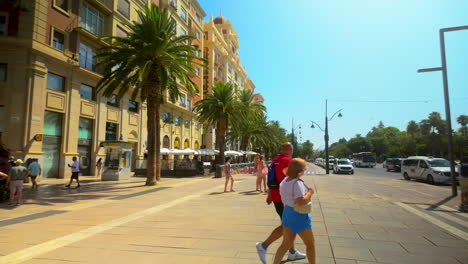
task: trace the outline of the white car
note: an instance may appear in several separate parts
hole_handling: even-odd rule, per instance
[[[440,158],[430,158],[423,156],[413,156],[406,159],[402,161],[401,172],[403,176],[406,180],[414,179],[423,180],[430,184],[440,183],[447,184],[451,184],[450,169],[450,164],[448,160]],[[459,180],[458,171],[456,167],[457,181]]]
[[[351,161],[348,159],[336,159],[334,164],[333,166],[333,170],[335,174],[341,173],[354,174],[354,168]]]

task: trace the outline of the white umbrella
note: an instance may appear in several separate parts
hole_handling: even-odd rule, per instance
[[[189,148],[185,149],[171,149],[171,153],[168,154],[179,155],[191,155],[195,153],[196,152],[192,149]]]
[[[248,155],[255,155],[259,154],[253,151],[247,150],[249,151],[241,151],[243,154]]]
[[[242,156],[243,154],[243,153],[235,151],[225,151],[225,155],[228,156]]]
[[[210,156],[218,154],[219,152],[218,150],[204,149],[194,149],[196,155],[203,155]]]

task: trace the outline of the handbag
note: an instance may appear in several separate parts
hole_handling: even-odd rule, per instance
[[[297,213],[302,214],[307,214],[311,212],[312,208],[312,203],[310,199],[309,198],[308,202],[302,205],[300,205],[296,203],[294,205],[294,209]],[[295,182],[297,183],[297,181],[302,181],[306,187],[307,187],[303,181],[299,179]],[[294,196],[294,187],[293,189],[293,198]]]

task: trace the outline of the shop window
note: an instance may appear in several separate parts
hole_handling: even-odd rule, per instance
[[[106,140],[117,140],[117,129],[118,125],[116,123],[106,122],[106,130],[105,134]]]
[[[62,128],[62,114],[60,113],[49,111],[45,111],[44,114],[44,120],[43,133],[41,133],[45,135],[56,136],[61,136]]]
[[[50,89],[57,91],[64,92],[65,78],[63,77],[49,72],[47,76],[47,88]]]
[[[78,134],[78,138],[83,139],[92,139],[93,123],[93,119],[81,118],[79,120],[79,127]]]

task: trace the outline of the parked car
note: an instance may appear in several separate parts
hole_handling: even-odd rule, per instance
[[[387,171],[391,171],[400,172],[401,170],[401,165],[402,159],[400,158],[388,158],[386,161],[386,169]]]
[[[351,161],[348,159],[336,159],[333,168],[333,172],[337,174],[339,173],[343,173],[354,174],[354,168]]]
[[[401,172],[405,180],[415,179],[424,180],[430,184],[440,183],[449,184],[451,183],[450,170],[450,164],[448,160],[440,158],[430,158],[423,156],[413,156],[403,160],[401,168]],[[456,180],[459,181],[459,175]]]

